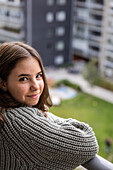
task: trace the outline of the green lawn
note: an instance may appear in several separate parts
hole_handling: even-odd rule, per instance
[[[70,117],[89,124],[93,129],[95,132],[99,145],[99,155],[100,155],[105,158],[112,162],[113,162],[113,147],[112,145],[112,150],[108,153],[106,152],[106,148],[105,141],[107,137],[111,137],[113,143],[113,104],[111,104],[105,101],[92,96],[81,92],[82,93],[78,93],[77,97],[73,98],[74,99],[66,100],[62,101],[61,105],[59,106],[53,106],[49,111],[60,117],[67,118],[69,118]]]

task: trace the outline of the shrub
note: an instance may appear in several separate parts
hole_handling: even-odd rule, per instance
[[[109,90],[113,91],[113,83],[111,82],[105,78],[101,77],[97,77],[94,82],[95,85],[102,87]]]
[[[113,83],[110,81],[105,77],[103,77],[101,76],[99,71],[97,67],[97,63],[96,60],[90,60],[92,61],[88,62],[88,65],[87,63],[82,73],[84,78],[92,85],[96,85],[109,90],[113,91]]]
[[[59,86],[62,85],[62,84],[72,88],[78,91],[82,91],[80,86],[70,82],[71,81],[66,80],[62,80],[57,82],[56,82],[55,86]]]
[[[84,78],[92,85],[93,85],[95,80],[97,77],[98,75],[99,77],[98,73],[98,69],[96,65],[97,61],[96,60],[92,60],[88,62],[84,68],[82,72]]]

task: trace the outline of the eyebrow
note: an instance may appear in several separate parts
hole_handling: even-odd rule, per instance
[[[28,74],[21,74],[17,77],[27,76],[31,76]],[[36,74],[37,75],[41,73],[43,72],[41,71]]]

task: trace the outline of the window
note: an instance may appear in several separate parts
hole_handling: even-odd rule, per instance
[[[59,55],[54,58],[54,63],[57,65],[63,64],[64,62],[64,56],[63,55]]]
[[[61,22],[66,20],[66,12],[64,11],[60,11],[56,13],[56,21],[57,21]]]
[[[57,0],[56,3],[58,5],[65,5],[66,4],[66,0]]]
[[[65,27],[57,27],[55,32],[57,36],[64,36],[65,34]]]
[[[100,4],[104,5],[102,4],[104,4],[104,0],[99,1],[101,0],[95,0],[95,3]]]
[[[52,48],[52,44],[50,43],[48,43],[46,47],[47,47],[47,50],[51,50]]]
[[[49,23],[53,22],[54,18],[54,16],[53,12],[48,12],[46,15],[46,21]]]
[[[8,10],[6,13],[6,16],[10,16],[10,12]]]
[[[50,29],[48,29],[46,35],[47,38],[52,38],[54,34],[54,32],[52,28]]]
[[[55,46],[55,49],[59,51],[60,51],[64,50],[65,46],[64,41],[58,41]]]
[[[46,0],[47,5],[50,6],[54,5],[54,0]]]

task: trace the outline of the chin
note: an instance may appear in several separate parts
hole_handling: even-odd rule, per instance
[[[30,103],[26,103],[27,105],[31,107],[36,105],[38,102],[34,102]]]
[[[31,107],[37,105],[37,104],[39,101],[39,99],[35,100],[37,99],[33,100],[29,100],[25,101],[25,104]]]

